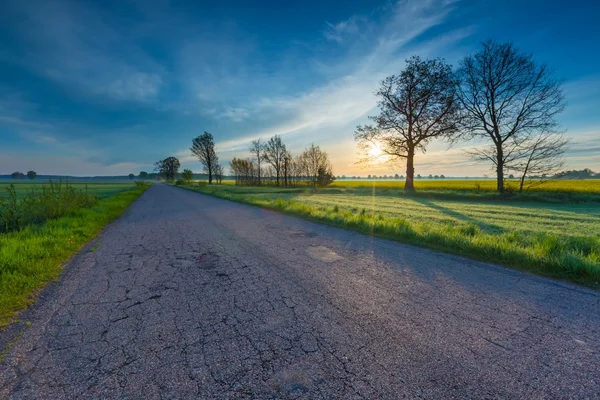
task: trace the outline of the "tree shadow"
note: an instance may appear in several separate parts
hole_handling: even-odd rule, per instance
[[[489,233],[501,234],[507,231],[506,229],[498,225],[482,221],[451,209],[447,208],[433,202],[433,200],[416,198],[412,198],[412,200],[422,205],[430,208],[450,217],[457,219],[457,220],[475,224],[485,231]]]

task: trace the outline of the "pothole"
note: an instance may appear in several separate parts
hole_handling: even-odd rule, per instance
[[[324,246],[309,246],[306,251],[308,255],[312,258],[320,261],[329,263],[337,261],[343,259],[343,257],[334,252],[328,248]]]

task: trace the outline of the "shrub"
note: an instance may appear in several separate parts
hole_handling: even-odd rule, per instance
[[[97,197],[87,192],[87,185],[85,190],[75,188],[67,182],[66,184],[61,181],[57,183],[50,181],[48,185],[43,185],[38,188],[34,188],[21,198],[17,197],[14,185],[10,185],[7,189],[7,197],[0,197],[0,218],[2,222],[2,229],[6,232],[19,229],[24,225],[41,223],[47,220],[59,218],[74,210],[91,207],[98,202]]]
[[[178,179],[175,181],[175,185],[179,185],[177,186],[183,185],[187,182],[186,181],[182,179]]]

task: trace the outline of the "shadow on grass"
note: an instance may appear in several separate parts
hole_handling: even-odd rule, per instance
[[[432,209],[463,222],[475,224],[481,229],[489,233],[494,234],[498,234],[506,232],[507,230],[501,226],[482,221],[478,219],[469,216],[448,208],[442,206],[430,200],[426,199],[411,199],[414,201],[424,206]]]

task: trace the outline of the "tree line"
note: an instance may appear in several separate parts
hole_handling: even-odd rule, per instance
[[[335,180],[328,154],[317,145],[312,144],[294,158],[279,135],[275,135],[267,141],[260,139],[252,141],[249,151],[250,157],[244,159],[235,157],[230,162],[230,169],[237,185],[270,185],[287,187],[304,185],[313,186],[326,186]],[[198,159],[207,175],[209,184],[222,182],[224,174],[224,169],[219,160],[213,135],[207,131],[193,139],[190,150]],[[155,171],[169,180],[177,179],[181,163],[176,157],[168,157],[155,163]],[[181,175],[182,181],[191,181],[194,173],[188,169],[184,169]]]
[[[231,170],[237,185],[271,185],[288,187],[305,185],[314,187],[318,186],[325,187],[335,180],[328,154],[317,145],[312,144],[295,157],[286,147],[280,136],[276,135],[265,142],[260,139],[252,141],[249,151],[250,157],[245,159],[233,158],[230,164]]]
[[[371,116],[372,124],[357,126],[354,136],[363,155],[361,162],[368,163],[383,155],[391,162],[406,161],[406,177],[405,190],[414,191],[415,154],[425,152],[428,144],[435,138],[446,140],[451,144],[462,141],[475,139],[488,144],[471,149],[468,153],[474,160],[490,163],[496,171],[497,191],[504,192],[506,174],[511,172],[520,177],[521,191],[526,178],[532,176],[553,176],[563,167],[562,157],[568,142],[564,137],[555,118],[565,107],[561,80],[554,78],[551,70],[545,65],[534,62],[532,55],[521,52],[511,43],[501,43],[491,40],[483,43],[479,51],[464,58],[455,70],[441,58],[424,60],[415,55],[408,59],[404,70],[383,80],[375,94],[378,99],[379,115]],[[375,156],[371,150],[375,145],[378,150]]]

